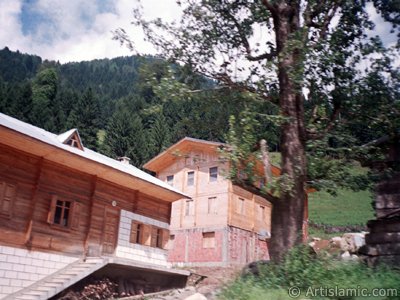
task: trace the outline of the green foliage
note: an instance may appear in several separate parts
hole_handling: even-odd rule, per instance
[[[258,276],[249,275],[244,277],[240,277],[234,282],[223,290],[219,297],[221,299],[244,299],[248,300],[257,299],[292,299],[288,293],[288,289],[292,287],[296,287],[300,289],[302,294],[300,298],[305,297],[309,289],[329,288],[350,289],[364,288],[370,291],[375,288],[385,289],[396,289],[398,295],[400,292],[400,272],[385,266],[381,266],[374,269],[370,268],[363,264],[356,262],[346,263],[322,256],[317,256],[311,252],[309,248],[303,246],[292,249],[284,258],[280,264],[269,263],[268,265],[260,267],[262,273]],[[328,297],[323,297],[309,293],[306,298],[309,299],[344,299],[340,295]],[[393,297],[376,297],[370,299],[397,299],[397,295]],[[345,299],[369,299],[364,297],[349,297]]]
[[[47,68],[49,69],[44,69],[37,74],[33,81],[32,86],[32,110],[30,118],[34,124],[38,126],[47,130],[54,131],[54,123],[51,117],[52,115],[52,111],[57,92],[58,84],[58,76],[56,70],[52,68]]]
[[[98,146],[97,141],[97,133],[100,128],[100,112],[99,105],[98,101],[91,88],[90,88],[79,98],[78,103],[75,104],[69,116],[68,120],[68,124],[70,128],[77,128],[80,134],[80,136],[85,147],[87,147],[93,150],[96,150]]]
[[[148,158],[146,156],[148,152],[147,149],[147,143],[141,118],[136,114],[134,114],[122,109],[118,109],[113,115],[108,124],[105,139],[104,137],[103,151],[109,156],[116,159],[116,158],[125,156],[131,158],[130,163],[136,166],[140,167],[145,163]]]

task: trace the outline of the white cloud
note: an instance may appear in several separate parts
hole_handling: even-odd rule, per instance
[[[20,13],[22,5],[22,1],[20,0],[11,1],[5,0],[0,0],[0,28],[2,28],[0,31],[0,47],[8,46],[10,48],[15,50],[19,49],[23,49],[25,47],[29,48],[32,42],[31,38],[27,37],[22,34],[22,24],[19,18]]]
[[[43,59],[58,60],[62,62],[88,60],[98,58],[122,56],[133,54],[125,47],[121,47],[117,41],[112,40],[112,31],[120,27],[125,29],[132,38],[140,51],[146,53],[156,53],[150,44],[144,42],[142,32],[131,25],[133,19],[132,12],[134,6],[139,4],[130,0],[118,0],[113,2],[115,9],[107,12],[100,12],[94,1],[78,0],[39,0],[30,5],[31,12],[45,17],[46,21],[38,24],[24,35],[22,30],[23,26],[20,17],[23,4],[21,0],[10,1],[6,0],[0,0],[0,48],[7,46],[12,50],[19,50],[23,52],[40,55]],[[146,0],[143,4],[146,17],[153,18],[159,17],[170,20],[176,16],[178,8],[174,0],[165,0],[161,1],[151,0]]]

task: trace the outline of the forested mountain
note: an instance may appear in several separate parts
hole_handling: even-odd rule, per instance
[[[242,95],[225,90],[218,93],[206,92],[217,85],[213,82],[193,73],[187,68],[183,68],[152,57],[124,57],[63,64],[58,62],[43,60],[38,56],[13,52],[5,47],[0,53],[0,111],[4,113],[43,128],[57,134],[72,128],[78,128],[85,146],[113,157],[128,156],[133,164],[140,167],[146,161],[173,143],[186,136],[218,141],[223,141],[229,127],[229,117],[233,115],[238,116],[248,105]],[[276,134],[272,134],[270,141],[277,141]],[[182,94],[174,94],[178,90],[182,90]]]

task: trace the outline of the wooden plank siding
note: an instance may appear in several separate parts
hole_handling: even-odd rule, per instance
[[[15,187],[16,194],[12,202],[12,212],[10,216],[0,215],[0,243],[2,244],[41,250],[62,252],[73,255],[99,255],[103,252],[102,245],[104,240],[105,212],[110,210],[115,211],[114,215],[119,217],[120,210],[125,210],[165,222],[169,222],[171,205],[169,202],[138,192],[133,185],[130,189],[75,169],[60,165],[30,154],[17,150],[0,143],[0,183],[5,183]],[[68,226],[63,226],[49,223],[49,214],[53,198],[72,203],[69,213]],[[115,217],[110,224],[118,229],[118,221],[115,226]],[[107,250],[108,254],[112,252],[111,248]],[[108,248],[110,244],[110,238],[108,238]]]

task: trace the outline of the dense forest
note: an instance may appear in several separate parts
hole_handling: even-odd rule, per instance
[[[139,167],[173,143],[186,136],[214,141],[223,141],[243,146],[248,145],[246,151],[254,151],[253,145],[262,138],[267,140],[270,150],[279,152],[280,126],[282,120],[277,103],[279,96],[271,82],[269,96],[271,101],[265,101],[251,93],[235,90],[192,72],[190,67],[176,65],[154,57],[135,56],[60,64],[59,62],[44,60],[38,56],[14,52],[5,47],[0,53],[0,112],[58,134],[77,127],[85,146],[111,157],[129,156],[132,164]],[[348,176],[348,172],[338,172],[337,167],[347,163],[336,164],[337,159],[350,160],[359,158],[359,150],[364,151],[363,145],[378,137],[398,131],[398,111],[399,80],[398,71],[391,69],[389,75],[386,60],[382,59],[375,63],[367,73],[353,84],[350,94],[346,89],[334,91],[332,98],[333,104],[341,103],[338,121],[322,136],[307,143],[309,181],[315,186],[327,182],[327,178]],[[326,110],[332,109],[320,103],[327,96],[319,89],[310,90],[305,107],[307,129],[311,134],[331,121]]]
[[[186,136],[216,141],[224,141],[229,128],[229,116],[237,116],[250,105],[266,106],[261,103],[251,104],[243,99],[244,95],[222,89],[218,91],[215,82],[190,72],[190,69],[170,64],[157,58],[132,56],[62,64],[58,62],[44,60],[38,56],[14,52],[5,47],[0,53],[0,111],[6,114],[58,134],[77,127],[85,146],[113,157],[129,156],[133,165],[139,166],[173,143]],[[262,131],[269,133],[271,146],[277,147],[277,129],[270,121],[263,125]]]

